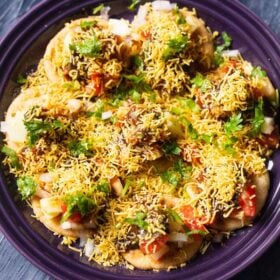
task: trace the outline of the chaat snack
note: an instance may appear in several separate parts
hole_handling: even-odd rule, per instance
[[[4,162],[15,177],[19,193],[32,207],[35,218],[56,235],[63,237],[63,243],[85,254],[89,260],[104,266],[121,265],[131,269],[136,268],[147,270],[169,270],[183,266],[199,252],[204,253],[211,242],[229,236],[233,231],[252,224],[264,206],[270,186],[269,171],[272,163],[268,158],[279,145],[279,131],[274,119],[278,105],[278,92],[263,69],[246,61],[238,50],[230,50],[231,37],[223,31],[218,37],[194,11],[165,1],[155,1],[141,6],[131,23],[124,19],[109,19],[107,6],[101,10],[101,15],[72,20],[50,41],[36,71],[28,76],[19,94],[12,102],[1,125],[1,130],[5,135],[5,144],[1,151],[6,155]]]

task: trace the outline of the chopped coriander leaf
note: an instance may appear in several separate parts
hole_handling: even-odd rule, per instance
[[[82,154],[83,154],[86,156],[91,156],[92,154],[91,149],[91,145],[88,141],[84,140],[81,141],[77,140],[73,140],[75,141],[71,141],[68,145],[68,148],[70,151],[71,156],[77,157]]]
[[[142,212],[137,212],[135,218],[126,218],[124,221],[132,225],[135,225],[142,229],[147,229],[148,225],[148,224],[144,219],[146,218],[146,214]]]
[[[176,142],[165,142],[162,147],[163,150],[165,154],[170,155],[179,155],[181,152],[181,148],[179,148]]]
[[[263,98],[262,100],[261,98],[254,110],[254,117],[251,121],[252,127],[252,132],[253,136],[258,136],[256,135],[260,134],[262,126],[264,123],[263,103]]]
[[[212,136],[210,135],[205,134],[201,134],[200,136],[199,134],[199,139],[203,141],[208,144],[212,142]]]
[[[132,62],[134,66],[138,69],[142,71],[143,69],[144,63],[140,56],[136,55],[132,57]]]
[[[188,36],[180,34],[176,37],[172,39],[170,39],[163,53],[163,59],[166,60],[167,60],[183,51],[187,47],[188,43]]]
[[[96,23],[96,21],[82,21],[80,24],[81,29],[86,30],[92,28]]]
[[[228,153],[232,155],[235,155],[236,154],[236,150],[234,149],[233,145],[237,140],[237,138],[233,137],[229,137],[222,145],[223,150],[224,150]]]
[[[23,85],[27,83],[27,78],[25,78],[21,73],[17,78],[16,80],[17,84]]]
[[[102,11],[104,7],[104,4],[103,3],[99,5],[93,9],[93,14],[95,15]]]
[[[225,32],[224,31],[221,35],[224,42],[222,45],[217,46],[215,51],[214,54],[214,63],[217,67],[218,66],[223,63],[224,60],[222,55],[222,51],[223,51],[231,46],[232,42],[232,38]]]
[[[62,218],[62,222],[63,222],[69,219],[74,213],[78,213],[82,216],[84,216],[90,213],[95,206],[96,205],[93,199],[92,199],[81,192],[77,192],[75,193],[66,195],[64,199],[65,204],[67,205],[67,209]]]
[[[110,193],[110,188],[108,182],[104,181],[100,182],[99,183],[96,187],[97,190],[103,192],[107,194]]]
[[[133,102],[134,101],[136,103],[140,103],[141,99],[141,95],[137,90],[133,89],[129,91],[129,94]]]
[[[121,196],[125,196],[128,191],[129,187],[131,186],[132,182],[130,179],[126,179],[126,181],[123,189],[121,193]]]
[[[134,11],[136,8],[139,3],[140,5],[141,0],[131,0],[131,3],[128,7],[129,10]]]
[[[221,35],[224,42],[223,44],[216,47],[216,51],[218,52],[222,52],[223,50],[227,49],[231,46],[232,42],[232,38],[225,32],[221,32],[223,33]]]
[[[90,38],[86,39],[83,41],[72,44],[69,45],[70,50],[75,52],[81,55],[89,57],[97,57],[101,51],[101,49],[102,47],[100,42],[95,35],[93,38]]]
[[[167,211],[169,215],[169,216],[172,220],[173,221],[179,224],[184,224],[183,220],[182,219],[179,214],[175,211],[169,208],[168,207]]]
[[[167,170],[162,173],[161,178],[163,182],[167,182],[173,186],[175,186],[176,187],[179,183],[181,179],[181,177],[179,173],[173,170]]]
[[[208,231],[198,230],[190,230],[186,228],[185,229],[185,234],[188,235],[198,235],[196,234],[204,236],[208,234],[209,233]]]
[[[145,76],[142,74],[138,75],[123,75],[124,77],[125,78],[130,81],[134,84],[139,84],[144,80]]]
[[[191,123],[184,117],[181,117],[180,120],[183,125],[187,128],[189,136],[192,137],[190,138],[194,140],[198,139],[198,133]]]
[[[37,183],[34,181],[32,177],[28,176],[18,177],[16,184],[17,183],[18,188],[19,192],[21,195],[23,200],[30,198],[36,191],[37,187]]]
[[[185,24],[186,24],[186,19],[182,13],[180,11],[178,6],[176,5],[174,10],[176,17],[176,22],[178,25]]]
[[[239,114],[231,116],[229,120],[224,124],[224,130],[227,135],[231,135],[238,131],[240,131],[242,128],[243,127],[242,122],[243,121],[241,113],[239,113]]]
[[[57,120],[52,122],[49,122],[41,120],[33,119],[35,120],[25,121],[24,120],[24,124],[26,129],[28,133],[28,137],[29,145],[32,146],[33,146],[40,137],[44,134],[56,128],[57,128],[61,127],[61,123]]]
[[[188,98],[181,98],[180,100],[179,98],[180,105],[193,111],[194,112],[198,112],[196,113],[200,112],[200,108],[197,103],[193,100]]]
[[[191,81],[192,84],[198,88],[200,88],[202,92],[206,92],[207,90],[211,88],[211,82],[202,75],[203,74],[198,73]]]
[[[18,169],[21,167],[17,153],[12,149],[5,145],[4,145],[1,150],[3,154],[4,153],[7,157],[8,156],[12,167]]]
[[[173,169],[180,174],[182,178],[186,178],[188,173],[192,171],[192,167],[191,165],[187,165],[182,161],[184,160],[180,159],[174,162],[174,166]]]
[[[258,67],[254,67],[251,73],[251,76],[257,78],[263,78],[267,76],[266,70],[265,72],[260,66],[256,66]]]
[[[102,118],[102,114],[104,111],[105,104],[104,103],[102,100],[98,100],[96,103],[96,106],[94,111],[90,113],[92,114],[92,115],[98,119],[101,119]]]

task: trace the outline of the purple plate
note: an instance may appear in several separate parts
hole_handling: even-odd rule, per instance
[[[31,210],[22,202],[17,194],[14,178],[9,175],[5,167],[1,166],[0,191],[0,217],[1,229],[13,245],[34,264],[47,273],[58,279],[168,279],[190,279],[194,280],[213,279],[226,279],[234,275],[251,263],[267,249],[280,234],[280,150],[273,155],[274,166],[271,173],[271,188],[268,200],[264,209],[252,228],[248,228],[237,231],[223,246],[217,245],[211,246],[205,255],[196,257],[187,267],[169,272],[148,272],[139,270],[131,271],[119,267],[105,268],[94,263],[89,263],[85,257],[81,259],[76,253],[60,245],[60,240],[56,237],[41,224],[31,217]],[[12,100],[19,90],[15,82],[18,75],[29,71],[35,67],[42,56],[49,40],[63,25],[68,19],[89,15],[93,7],[101,1],[87,0],[50,0],[42,2],[27,13],[1,42],[0,47],[0,67],[1,71],[0,86],[0,119],[4,120],[4,114]],[[227,0],[206,0],[202,1],[182,0],[178,4],[196,8],[199,14],[213,30],[226,31],[233,37],[233,47],[239,49],[244,57],[254,64],[262,66],[268,73],[276,88],[280,88],[280,44],[274,36],[262,22],[244,6],[237,1]],[[118,17],[131,17],[126,8],[130,1],[103,1],[111,6],[111,15]]]

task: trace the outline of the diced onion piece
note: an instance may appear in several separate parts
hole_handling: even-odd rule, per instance
[[[71,32],[68,32],[65,37],[64,39],[64,43],[65,51],[66,49],[69,53],[70,51],[69,45],[70,46],[72,42],[72,36]]]
[[[268,162],[267,169],[268,171],[272,170],[274,164],[272,160],[269,160]]]
[[[123,190],[123,186],[120,179],[119,178],[115,176],[116,177],[114,177],[110,180],[110,184],[113,189],[118,197],[119,196],[120,196]]]
[[[71,113],[75,113],[79,111],[82,105],[80,100],[76,99],[69,99],[67,103],[67,107]]]
[[[60,225],[62,229],[66,230],[70,229],[77,230],[81,230],[85,228],[80,224],[67,221],[64,222]]]
[[[175,8],[176,5],[174,4],[172,4],[168,1],[155,1],[153,2],[152,3],[152,7],[154,10],[161,11],[170,11]]]
[[[53,218],[61,214],[62,213],[61,204],[61,198],[58,196],[51,196],[53,197],[43,198],[40,201],[40,206],[42,210],[49,218]]]
[[[271,134],[273,132],[275,123],[274,124],[274,119],[270,117],[264,117],[264,122],[261,128],[261,132],[265,134]]]
[[[116,19],[109,19],[109,26],[113,34],[118,35],[124,37],[129,35],[130,33],[129,22],[127,20],[121,19],[122,20]]]
[[[235,58],[239,56],[240,56],[240,51],[238,50],[226,50],[222,52],[222,55],[225,57],[231,58]]]
[[[109,6],[105,6],[100,12],[100,14],[101,18],[107,21],[109,18],[109,12],[111,8]]]
[[[35,195],[41,198],[48,198],[50,197],[50,193],[46,191],[39,187],[37,187]]]
[[[0,130],[1,132],[6,133],[8,130],[8,126],[6,122],[1,122],[0,125],[1,125]]]
[[[84,250],[85,256],[90,257],[95,249],[95,247],[94,243],[92,239],[87,239],[87,242],[86,242]]]
[[[152,254],[149,255],[153,258],[153,259],[158,260],[163,256],[169,251],[169,246],[168,246],[164,244],[161,249],[156,252]]]
[[[42,173],[39,178],[41,182],[46,183],[51,183],[52,181],[52,177],[50,173]]]
[[[79,243],[79,247],[84,247],[86,245],[88,238],[86,236],[82,235],[80,237]]]
[[[106,111],[108,112],[103,112],[101,118],[102,120],[106,120],[110,118],[111,116],[112,118],[113,113],[112,115],[112,111]]]
[[[174,242],[189,242],[190,240],[186,234],[185,233],[177,232],[171,232],[169,235],[169,240],[167,241]]]

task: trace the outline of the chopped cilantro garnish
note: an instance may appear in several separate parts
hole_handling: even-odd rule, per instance
[[[96,21],[82,21],[80,24],[81,29],[86,30],[92,28],[96,23]]]
[[[195,140],[198,139],[198,133],[191,123],[184,117],[181,117],[180,120],[182,124],[186,127],[188,131],[188,135],[189,135],[191,139]]]
[[[82,154],[83,154],[86,156],[92,156],[91,148],[91,144],[88,141],[84,140],[78,141],[80,140],[73,140],[75,141],[71,141],[68,145],[68,148],[70,151],[71,156],[77,157]]]
[[[23,200],[30,198],[36,191],[37,187],[37,183],[34,181],[32,177],[28,176],[18,177],[16,184],[17,183],[18,188],[19,192],[21,195]]]
[[[90,38],[86,39],[83,41],[72,44],[69,45],[70,50],[75,52],[81,55],[89,57],[94,57],[98,56],[101,51],[101,44],[99,40],[98,40],[96,36],[93,36],[93,38]]]
[[[139,84],[144,81],[145,76],[142,74],[138,75],[123,75],[123,77],[130,81],[134,84]]]
[[[175,211],[171,209],[168,208],[167,211],[169,215],[169,216],[172,220],[173,221],[177,223],[182,225],[183,223],[183,221],[179,214]]]
[[[180,34],[176,37],[172,39],[170,39],[163,53],[163,59],[166,60],[167,60],[183,51],[187,47],[188,43],[188,37],[189,36]]]
[[[198,235],[196,234],[204,236],[208,234],[209,233],[208,231],[198,230],[190,230],[185,227],[185,233],[187,236],[190,235]]]
[[[216,66],[218,66],[223,63],[224,60],[222,56],[222,51],[229,48],[230,47],[232,43],[232,39],[226,32],[222,32],[222,34],[221,35],[224,42],[224,43],[216,47],[216,49],[214,55],[214,62]]]
[[[185,16],[181,13],[178,6],[176,5],[174,10],[176,17],[176,22],[178,25],[185,24],[186,24],[186,20]]]
[[[21,74],[17,77],[16,81],[18,84],[23,85],[27,83],[27,78],[26,78]]]
[[[242,128],[243,127],[242,122],[243,121],[241,113],[239,113],[239,114],[231,116],[229,120],[224,124],[224,130],[227,135],[231,135],[238,131],[240,131]]]
[[[251,73],[251,76],[254,77],[259,78],[263,78],[267,76],[266,70],[265,72],[260,66],[256,66],[258,67],[254,67]]]
[[[61,128],[62,126],[62,124],[59,120],[47,121],[36,119],[28,121],[24,121],[24,124],[28,133],[28,136],[29,146],[33,146],[40,137],[48,132],[53,130],[57,128]]]
[[[252,132],[253,136],[258,136],[256,135],[260,134],[262,126],[264,123],[263,103],[263,99],[260,99],[257,105],[254,110],[254,117],[251,121],[252,127]]]
[[[222,145],[223,150],[224,150],[228,153],[232,155],[235,155],[236,154],[236,150],[234,149],[233,145],[237,140],[237,138],[233,137],[228,137],[224,143]]]
[[[141,71],[143,70],[144,63],[140,56],[136,55],[132,57],[132,61],[134,66]]]
[[[163,182],[167,182],[172,185],[176,187],[180,181],[181,179],[181,177],[179,173],[173,170],[167,170],[162,173],[161,178]]]
[[[165,142],[162,147],[163,150],[165,154],[170,155],[179,155],[181,152],[181,148],[179,148],[176,142]]]
[[[128,190],[132,183],[131,179],[128,178],[128,180],[127,178],[123,189],[121,193],[121,196],[125,196],[128,191]]]
[[[97,184],[99,185],[96,185],[96,189],[99,191],[103,192],[107,194],[110,193],[110,189],[109,185],[107,181],[102,181]]]
[[[137,5],[139,5],[141,1],[142,0],[131,0],[131,3],[128,7],[129,10],[134,11],[136,9]]]
[[[65,204],[67,205],[67,209],[62,218],[62,222],[68,220],[74,213],[78,213],[82,216],[84,216],[90,213],[95,206],[96,205],[93,199],[87,196],[81,192],[77,192],[75,193],[66,195],[64,199]]]
[[[207,90],[211,88],[211,82],[202,75],[203,74],[198,73],[191,81],[192,84],[198,88],[200,88],[202,92],[206,92]]]
[[[102,11],[104,7],[104,4],[103,3],[99,5],[93,9],[93,14],[95,15]]]
[[[5,145],[5,146],[2,147],[1,151],[7,156],[8,156],[12,167],[15,168],[19,169],[21,165],[20,165],[18,156],[16,152],[12,149]]]
[[[136,103],[140,103],[141,99],[141,95],[137,90],[133,89],[129,91],[129,94],[132,100]]]
[[[146,214],[142,212],[137,212],[135,218],[126,218],[124,221],[132,225],[135,225],[142,229],[147,229],[148,225],[149,224],[145,221],[146,215]]]

